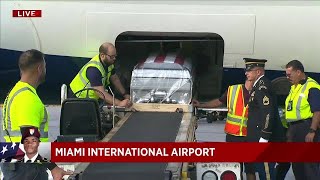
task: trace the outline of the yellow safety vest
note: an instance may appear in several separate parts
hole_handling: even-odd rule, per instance
[[[5,142],[20,142],[22,137],[20,129],[21,126],[33,126],[38,128],[40,132],[40,140],[43,142],[48,142],[48,116],[47,111],[44,105],[37,94],[35,89],[30,85],[24,82],[19,81],[10,92],[6,98],[3,107],[3,118],[2,123],[3,121],[2,127],[4,135]]]
[[[286,99],[285,106],[286,114],[285,112],[286,120],[287,122],[291,122],[308,119],[313,117],[313,113],[311,111],[310,105],[308,101],[309,89],[313,88],[317,88],[320,89],[320,85],[314,80],[311,78],[309,76],[305,84],[298,84],[297,86],[293,85],[292,84],[290,92]],[[292,105],[291,109],[293,110],[288,111],[288,107],[290,103]]]
[[[75,93],[85,88],[87,88],[91,87],[91,85],[86,75],[86,72],[89,67],[96,67],[101,72],[102,76],[102,83],[104,87],[108,86],[110,84],[110,80],[111,73],[114,67],[114,65],[113,64],[108,67],[108,72],[106,72],[102,63],[100,62],[99,55],[96,55],[87,63],[83,66],[79,72],[75,77],[70,84],[70,87],[73,92],[74,93]],[[99,99],[99,98],[94,91],[89,91],[89,98]],[[85,91],[75,95],[80,98],[85,98],[87,94],[87,92]]]
[[[228,111],[226,123],[225,127],[225,131],[227,134],[231,134],[237,136],[246,136],[247,134],[247,130],[248,110],[248,105],[245,105],[244,98],[242,83],[238,85],[233,85],[228,88],[227,101]]]
[[[281,106],[281,111],[279,113],[280,118],[282,125],[284,128],[288,128],[288,124],[286,120],[285,110],[283,106],[283,109]]]

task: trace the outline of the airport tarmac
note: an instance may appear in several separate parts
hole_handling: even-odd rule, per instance
[[[225,121],[216,121],[212,123],[207,123],[207,122],[205,118],[198,120],[198,128],[196,132],[196,137],[197,141],[206,142],[223,142],[225,141],[225,137],[224,128]],[[48,105],[47,108],[50,117],[49,126],[49,139],[50,141],[54,141],[59,134],[59,128],[60,110],[60,106],[58,105]],[[295,179],[291,168],[285,179],[286,180],[291,180]],[[2,115],[2,111],[1,111],[1,117]],[[2,106],[1,109],[2,110]]]

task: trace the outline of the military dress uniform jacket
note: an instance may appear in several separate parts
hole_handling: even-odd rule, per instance
[[[270,80],[269,80],[264,76],[259,79],[252,89],[249,100],[248,107],[248,111],[247,134],[247,142],[258,142],[261,137],[270,141],[282,141],[285,134],[281,122],[279,115],[278,110],[275,94],[272,92],[272,88]]]
[[[45,165],[51,162],[47,160],[48,159],[41,157],[39,154],[38,156],[34,162],[32,163],[24,163],[24,158],[21,159],[17,161],[18,166],[19,170],[19,176],[21,176],[21,179],[40,180],[48,179],[47,166]],[[18,176],[17,178],[19,178]]]

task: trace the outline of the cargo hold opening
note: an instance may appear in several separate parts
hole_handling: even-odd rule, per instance
[[[223,69],[224,41],[220,35],[213,33],[169,32],[124,32],[117,36],[115,43],[117,50],[117,55],[118,53],[116,64],[117,72],[128,93],[130,89],[131,72],[138,63],[147,58],[150,54],[155,52],[164,53],[179,51],[186,57],[192,58],[192,65],[194,70],[193,74],[194,78],[193,83],[193,89],[192,96],[195,97],[201,101],[205,101],[221,96],[221,85]]]

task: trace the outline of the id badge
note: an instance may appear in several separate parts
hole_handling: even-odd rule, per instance
[[[287,108],[287,111],[292,111],[292,109],[293,101],[289,101]]]

